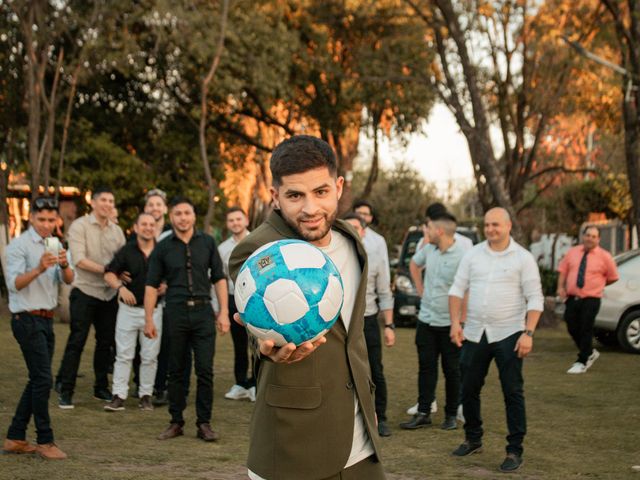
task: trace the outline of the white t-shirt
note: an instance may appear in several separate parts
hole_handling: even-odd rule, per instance
[[[330,245],[320,248],[325,254],[329,256],[341,274],[344,292],[344,299],[341,311],[341,317],[345,327],[348,332],[361,274],[355,245],[339,232],[332,230]],[[355,411],[352,448],[347,462],[344,468],[350,467],[374,454],[373,446],[366,429],[363,415],[360,409],[358,400],[354,390],[354,407]],[[248,475],[251,480],[266,480],[249,470]]]

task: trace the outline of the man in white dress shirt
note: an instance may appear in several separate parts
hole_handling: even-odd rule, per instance
[[[539,271],[533,256],[510,237],[511,221],[506,210],[494,207],[485,214],[484,229],[486,241],[477,245],[463,257],[448,295],[451,319],[451,340],[461,347],[462,401],[465,420],[465,441],[453,452],[453,456],[464,456],[481,451],[483,430],[480,409],[480,393],[492,359],[496,359],[506,408],[508,430],[506,451],[508,455],[500,466],[502,472],[516,471],[522,464],[523,442],[526,431],[526,421],[522,369],[523,359],[532,349],[534,332],[543,310],[543,299]],[[461,322],[462,304],[466,291],[469,296],[466,322],[463,328]]]

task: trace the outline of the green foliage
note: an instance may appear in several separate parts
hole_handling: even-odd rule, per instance
[[[373,205],[377,219],[374,229],[384,236],[391,251],[392,247],[401,242],[408,227],[419,224],[424,221],[424,211],[429,204],[437,200],[435,186],[426,182],[419,172],[404,163],[400,163],[392,170],[382,170],[368,200]],[[367,172],[357,171],[354,176],[353,187],[355,191],[361,191],[367,177]]]
[[[543,295],[546,296],[555,296],[557,288],[558,272],[552,269],[540,267],[540,273]]]

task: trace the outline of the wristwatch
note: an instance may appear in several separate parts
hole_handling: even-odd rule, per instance
[[[385,324],[384,327],[387,328],[392,329],[390,330],[395,330],[396,327],[394,323],[390,323],[392,324]]]
[[[530,337],[533,338],[534,334],[534,331],[529,329],[528,329],[524,331],[525,334]]]

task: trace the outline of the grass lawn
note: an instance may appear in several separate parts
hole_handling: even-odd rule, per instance
[[[221,433],[222,441],[209,445],[195,438],[193,395],[186,413],[187,424],[185,437],[163,442],[154,439],[166,426],[169,418],[165,408],[149,412],[138,411],[136,400],[129,399],[125,412],[107,413],[102,410],[102,403],[92,398],[93,375],[91,366],[93,339],[89,340],[81,365],[74,410],[59,410],[54,394],[50,400],[52,420],[57,442],[71,457],[65,462],[46,462],[32,456],[0,456],[0,479],[148,479],[175,478],[232,480],[246,478],[244,464],[248,442],[248,427],[252,403],[224,400],[223,395],[233,382],[231,338],[226,336],[218,338],[215,371],[214,428]],[[638,398],[640,391],[640,357],[605,348],[599,360],[586,375],[570,376],[564,373],[574,360],[574,349],[563,327],[539,331],[534,342],[534,352],[525,363],[528,434],[525,441],[525,464],[516,476],[527,479],[640,478],[630,467],[640,464],[640,414]],[[495,367],[491,369],[483,395],[483,412],[485,423],[484,453],[456,460],[448,455],[463,439],[463,430],[445,432],[436,427],[414,431],[401,431],[396,424],[406,419],[405,408],[415,403],[417,362],[412,329],[397,330],[398,342],[394,348],[385,350],[385,364],[389,393],[388,416],[394,435],[383,440],[384,464],[391,480],[425,479],[502,478],[496,469],[503,458],[506,430],[505,415]],[[4,437],[26,379],[26,369],[6,314],[0,322],[0,432]],[[57,371],[68,331],[67,325],[56,324],[57,344],[52,370]],[[438,403],[443,406],[443,388],[439,384]],[[441,409],[433,418],[438,425],[443,414]],[[35,434],[31,428],[28,439],[34,440]]]

